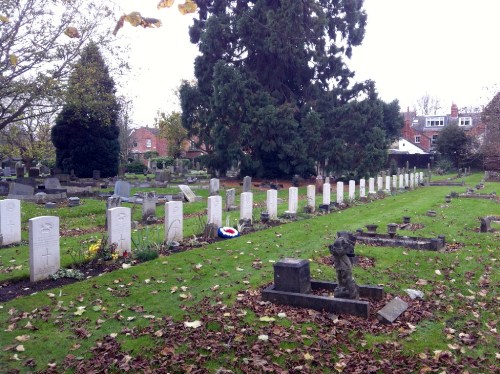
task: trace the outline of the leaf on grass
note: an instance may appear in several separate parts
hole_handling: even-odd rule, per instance
[[[435,274],[440,275],[441,275],[441,272],[438,268],[436,271],[435,269]]]
[[[16,336],[15,338],[17,341],[24,342],[30,339],[30,336],[28,335],[19,335],[21,336]]]
[[[137,317],[131,316],[129,317],[127,317],[127,321],[132,321]]]
[[[260,340],[264,341],[268,341],[269,338],[268,335],[262,334],[263,335],[259,335],[258,338]]]
[[[111,333],[108,335],[112,338],[116,338],[118,334],[116,333]]]
[[[123,269],[127,269],[131,267],[133,265],[124,263],[123,262],[122,267]]]
[[[345,369],[346,365],[346,363],[342,361],[340,361],[336,363],[334,367],[335,367],[335,368],[339,373],[344,371],[343,370]]]
[[[18,357],[18,354],[15,354],[11,356],[11,360],[14,361],[18,361],[22,360]]]
[[[314,356],[313,356],[307,352],[307,353],[304,354],[304,359],[309,361],[314,359]]]
[[[102,306],[98,305],[94,305],[92,309],[97,312],[98,310],[99,312],[102,308]]]
[[[245,270],[239,267],[237,267],[236,270],[238,271],[242,271]]]
[[[170,290],[171,294],[172,294],[176,292],[177,292],[178,288],[177,286],[173,286],[173,288],[172,286]]]
[[[259,320],[263,322],[271,322],[275,321],[275,318],[267,316],[264,316],[259,319]]]
[[[201,326],[202,325],[201,321],[197,320],[190,322],[189,321],[185,321],[184,324],[185,327],[193,328],[197,328]]]
[[[163,335],[163,331],[161,329],[157,331],[153,334],[157,337],[162,337]]]
[[[72,314],[79,316],[81,316],[85,311],[86,306],[81,306],[77,307],[77,310]]]
[[[9,23],[10,21],[8,17],[1,15],[0,16],[0,21],[4,23]]]
[[[15,349],[16,349],[16,351],[20,352],[24,352],[25,350],[24,346],[22,345],[17,345]]]
[[[47,293],[47,296],[50,298],[54,298],[56,295],[53,293]]]

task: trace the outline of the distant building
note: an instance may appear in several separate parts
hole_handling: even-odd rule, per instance
[[[436,150],[436,142],[441,130],[451,124],[456,124],[464,129],[468,135],[478,138],[480,141],[484,138],[485,126],[481,118],[482,112],[459,113],[457,105],[452,103],[450,114],[434,115],[417,116],[415,112],[410,112],[408,108],[407,112],[402,114],[404,118],[404,124],[396,153],[407,153],[411,154],[420,153],[434,153]]]
[[[149,167],[149,159],[153,157],[166,157],[168,154],[168,150],[167,141],[159,137],[159,130],[155,128],[145,127],[132,129],[130,133],[131,144],[130,157],[143,163],[144,165]],[[153,156],[151,157],[152,152]]]

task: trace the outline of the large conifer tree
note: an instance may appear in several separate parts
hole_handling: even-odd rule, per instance
[[[115,85],[97,45],[91,43],[83,51],[71,75],[65,104],[61,112],[56,119],[56,123],[52,130],[52,140],[56,149],[56,166],[67,172],[73,169],[77,177],[91,177],[93,170],[100,170],[103,177],[113,176],[117,174],[120,148],[119,141],[119,129],[117,122],[119,111],[119,105],[115,96]]]
[[[199,14],[190,30],[191,41],[199,46],[200,53],[195,62],[196,86],[185,82],[180,89],[184,126],[206,146],[208,165],[222,172],[236,161],[240,162],[244,173],[260,176],[278,176],[313,172],[313,164],[318,163],[338,168],[335,151],[350,152],[348,138],[344,136],[337,144],[340,149],[332,150],[333,144],[326,145],[326,136],[340,138],[340,124],[342,109],[356,110],[362,118],[362,132],[371,132],[372,127],[380,127],[370,139],[376,153],[387,147],[387,139],[395,136],[383,126],[389,122],[376,95],[372,82],[351,85],[350,80],[354,75],[345,64],[345,58],[350,58],[354,46],[360,45],[363,39],[366,19],[362,0],[256,0],[252,1],[210,0],[198,0]],[[357,173],[371,171],[346,161],[341,171],[355,168]],[[383,158],[377,157],[378,165],[371,163],[369,169],[382,166]],[[369,105],[376,106],[376,110],[365,110]],[[353,103],[371,100],[361,106]]]

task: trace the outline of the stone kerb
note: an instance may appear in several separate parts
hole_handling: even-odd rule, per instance
[[[40,280],[46,279],[52,274],[56,273],[60,267],[60,247],[59,224],[59,217],[51,216],[43,216],[33,218],[29,220],[29,247],[30,269],[30,279],[32,283]]]
[[[107,210],[107,221],[108,225],[107,229],[108,233],[108,244],[117,243],[117,252],[121,255],[125,252],[131,252],[131,208],[125,207],[115,207]]]
[[[164,238],[166,242],[183,242],[183,203],[180,201],[171,201],[166,203],[165,204],[165,219],[164,226],[165,236]]]
[[[21,220],[20,201],[16,199],[6,199],[1,201],[0,202],[0,233],[2,236],[1,245],[5,245],[17,243],[21,242]]]

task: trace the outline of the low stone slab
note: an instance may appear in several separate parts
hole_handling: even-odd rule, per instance
[[[445,238],[441,236],[434,238],[411,237],[407,236],[398,236],[390,237],[389,235],[381,234],[377,234],[373,236],[364,233],[362,234],[356,234],[355,236],[357,243],[371,244],[379,246],[394,247],[401,247],[419,250],[424,250],[439,251],[445,247]]]
[[[358,285],[360,298],[364,298],[377,301],[383,300],[385,295],[383,288],[384,287],[376,286]],[[314,290],[322,290],[322,289],[333,292],[338,285],[336,282],[323,281],[319,280],[311,280],[311,289]]]
[[[397,297],[396,297],[383,307],[377,314],[377,318],[380,322],[385,323],[392,323],[403,313],[408,309],[408,305],[409,304]]]
[[[180,190],[181,190],[185,197],[188,202],[195,202],[197,201],[197,197],[196,196],[189,186],[185,185],[179,185]]]

